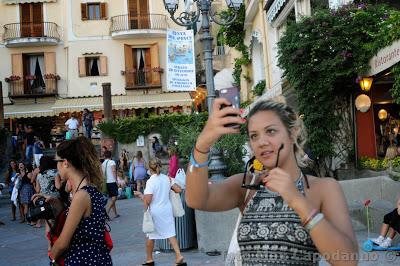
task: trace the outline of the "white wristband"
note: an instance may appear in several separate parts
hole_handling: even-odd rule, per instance
[[[305,228],[307,231],[311,231],[313,227],[319,223],[323,218],[324,220],[324,216],[323,213],[317,213],[319,214],[315,215],[305,227]]]

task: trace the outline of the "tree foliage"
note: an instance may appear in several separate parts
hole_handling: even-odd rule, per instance
[[[325,9],[317,11],[310,17],[304,18],[301,22],[289,24],[286,32],[278,44],[278,59],[279,65],[284,71],[285,76],[298,95],[300,112],[305,115],[304,122],[308,131],[308,144],[318,162],[323,164],[328,157],[335,156],[334,144],[336,131],[342,119],[340,112],[335,112],[337,106],[341,105],[359,86],[355,83],[357,76],[366,73],[369,67],[368,61],[380,49],[390,44],[395,40],[400,38],[400,12],[383,5],[368,5],[360,3],[348,5],[336,10]]]

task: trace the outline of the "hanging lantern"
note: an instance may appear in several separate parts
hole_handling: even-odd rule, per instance
[[[363,113],[368,111],[371,105],[371,101],[369,97],[368,96],[364,94],[361,94],[356,98],[355,103],[356,109],[361,112],[363,112]]]
[[[387,111],[385,109],[381,109],[378,113],[378,118],[382,121],[386,120],[388,115]]]
[[[372,85],[373,79],[372,77],[365,77],[361,78],[361,79],[359,83],[362,90],[363,91],[369,91]]]

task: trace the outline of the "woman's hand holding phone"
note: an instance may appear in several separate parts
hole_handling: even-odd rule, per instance
[[[196,143],[196,147],[200,150],[204,151],[208,151],[213,144],[218,141],[221,136],[227,134],[240,134],[240,127],[228,127],[225,125],[234,124],[243,124],[247,121],[245,119],[240,117],[242,111],[240,109],[234,108],[229,105],[233,104],[228,100],[224,98],[215,98],[213,105],[213,112],[209,117],[205,126],[199,136]]]

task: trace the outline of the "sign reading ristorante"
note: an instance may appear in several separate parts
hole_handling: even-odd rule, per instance
[[[367,74],[368,76],[372,76],[384,70],[389,68],[399,62],[400,62],[400,40],[395,41],[393,44],[382,49],[377,53],[377,55],[371,58],[369,63],[370,67],[371,67],[369,72]]]

